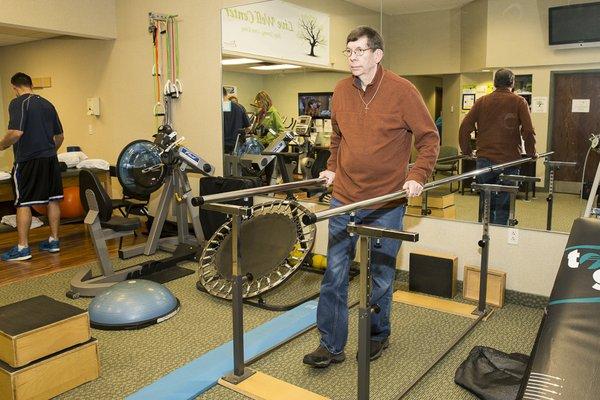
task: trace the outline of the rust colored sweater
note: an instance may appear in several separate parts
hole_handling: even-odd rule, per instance
[[[424,184],[433,170],[439,151],[439,134],[419,92],[410,82],[379,66],[372,83],[363,92],[359,79],[352,76],[342,80],[337,85],[333,94],[331,153],[327,168],[336,173],[333,191],[333,196],[344,204],[368,199],[401,190],[406,180],[412,180]],[[411,145],[413,134],[415,146],[419,154],[415,165],[407,172],[411,152]],[[406,201],[402,200],[373,207],[392,207]],[[364,103],[368,103],[367,110]],[[381,78],[381,84],[377,93]]]
[[[470,140],[470,133],[476,130],[477,157],[487,159],[496,164],[512,161],[521,158],[521,135],[524,141],[526,153],[533,156],[536,152],[535,145],[535,134],[527,104],[524,98],[513,93],[508,89],[496,89],[495,91],[478,99],[463,120],[459,130],[459,140],[462,154],[471,154]]]

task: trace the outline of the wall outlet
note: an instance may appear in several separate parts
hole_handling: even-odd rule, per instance
[[[514,228],[508,228],[508,244],[517,245],[519,240],[519,233],[518,229]]]
[[[90,123],[88,126],[88,132],[91,136],[94,132],[93,127]]]

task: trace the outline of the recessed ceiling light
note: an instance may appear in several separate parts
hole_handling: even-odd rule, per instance
[[[302,68],[301,66],[289,64],[277,64],[275,65],[270,65],[256,66],[250,67],[251,69],[262,70],[280,70],[291,69]]]
[[[235,58],[233,59],[227,59],[221,60],[221,64],[224,65],[237,65],[248,64],[259,63],[263,61],[247,58]]]
[[[491,70],[489,69],[483,69],[480,71],[485,72],[491,72]]]

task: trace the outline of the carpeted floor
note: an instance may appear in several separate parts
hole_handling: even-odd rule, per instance
[[[392,319],[393,329],[391,345],[380,359],[371,364],[371,399],[392,400],[397,398],[425,366],[429,364],[446,344],[471,322],[467,319],[438,312],[400,304],[394,304]],[[473,395],[454,384],[453,379],[456,368],[467,356],[474,345],[486,345],[508,352],[530,353],[542,314],[541,310],[510,304],[495,312],[488,321],[482,323],[411,391],[406,395],[405,399],[434,399],[455,400],[477,399]],[[346,351],[347,361],[324,370],[316,370],[302,364],[302,355],[315,349],[319,341],[316,329],[285,345],[253,364],[252,368],[333,399],[357,399],[357,363],[355,359],[358,332],[356,307],[350,313],[349,341]],[[225,400],[234,400],[246,398],[218,385],[203,395],[198,399]]]
[[[58,399],[96,400],[120,399],[231,339],[231,317],[230,304],[200,292],[195,288],[196,274],[166,284],[182,302],[181,311],[169,321],[138,331],[107,331],[93,330],[92,335],[100,340],[101,378],[62,395]],[[470,322],[463,318],[409,306],[396,304],[393,310],[393,330],[391,346],[381,359],[372,364],[372,399],[393,399],[448,341]],[[474,397],[454,384],[452,380],[455,369],[475,344],[485,344],[507,351],[530,352],[541,316],[542,310],[509,304],[479,327],[406,397],[410,399],[470,399]],[[346,362],[326,370],[314,370],[302,365],[302,356],[315,348],[318,343],[317,330],[312,330],[255,362],[252,367],[318,393],[337,399],[356,399],[356,373],[357,311],[354,307],[350,313],[350,323]],[[37,278],[0,288],[0,306],[41,294],[84,308],[88,306],[90,299],[69,300],[63,295],[73,274],[73,270]],[[291,298],[302,298],[318,288],[321,276],[317,274],[302,272],[295,275],[266,299],[271,304],[284,304]],[[245,329],[249,330],[280,314],[248,306],[245,309]],[[202,395],[201,399],[239,399],[244,398],[220,387],[215,387]],[[357,278],[351,285],[351,303],[357,300]],[[130,262],[118,262],[118,268],[135,264]],[[195,263],[183,264],[195,270]]]

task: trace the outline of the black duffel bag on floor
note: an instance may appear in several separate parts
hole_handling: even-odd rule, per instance
[[[466,360],[460,365],[455,374],[454,382],[473,393],[479,398],[483,400],[516,400],[520,386],[527,367],[529,357],[523,354],[517,353],[508,354],[492,348],[480,346],[474,346]]]
[[[261,186],[261,179],[250,177],[203,177],[200,181],[200,195],[208,195],[253,188]],[[208,240],[221,225],[226,222],[228,218],[225,214],[214,211],[209,211],[201,208],[199,214],[204,236]],[[253,198],[248,198],[229,201],[225,201],[222,203],[249,207],[253,207]]]

